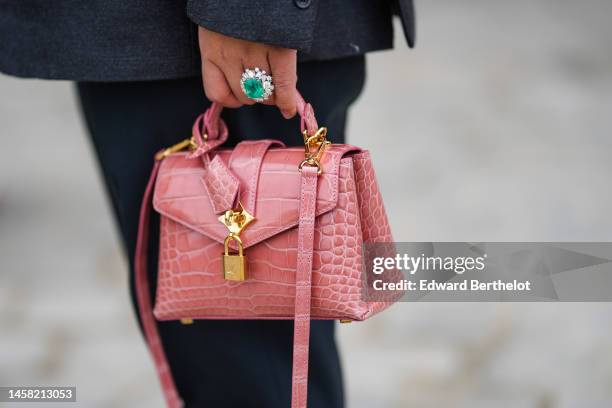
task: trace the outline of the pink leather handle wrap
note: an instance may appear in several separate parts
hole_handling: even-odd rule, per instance
[[[223,133],[223,129],[227,129],[224,123],[220,117],[223,107],[221,104],[214,102],[208,110],[204,114],[204,125],[209,139],[216,139]],[[296,97],[297,111],[301,119],[301,132],[307,130],[309,134],[314,134],[319,128],[311,104],[306,102],[299,92],[296,92]],[[197,139],[197,135],[194,132],[194,135]]]

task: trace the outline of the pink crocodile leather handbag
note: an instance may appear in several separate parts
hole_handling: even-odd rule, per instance
[[[160,340],[156,320],[180,320],[186,324],[195,319],[294,319],[292,407],[306,407],[310,319],[363,320],[389,306],[391,302],[368,302],[363,299],[364,272],[362,246],[365,242],[392,242],[392,236],[368,151],[346,144],[331,145],[325,138],[326,128],[318,128],[311,105],[298,96],[298,106],[305,147],[286,147],[277,140],[242,141],[232,150],[218,148],[227,140],[228,130],[220,115],[222,106],[215,104],[195,121],[191,139],[159,152],[143,199],[135,261],[137,298],[145,335],[158,372],[168,407],[182,407]],[[153,309],[149,293],[146,259],[151,202],[161,217],[157,291]]]

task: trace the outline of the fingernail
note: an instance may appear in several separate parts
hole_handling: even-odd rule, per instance
[[[285,119],[289,119],[293,117],[296,114],[292,112],[287,110],[284,110],[280,112],[282,113],[282,114]]]

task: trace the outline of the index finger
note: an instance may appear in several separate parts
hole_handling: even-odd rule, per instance
[[[297,108],[296,98],[297,68],[297,50],[278,48],[272,48],[268,54],[268,59],[272,75],[274,86],[274,99],[275,103],[285,118],[291,118],[296,114]]]

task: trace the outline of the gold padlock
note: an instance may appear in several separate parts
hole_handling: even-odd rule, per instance
[[[225,280],[242,281],[247,278],[247,267],[246,258],[243,254],[243,245],[241,240],[237,235],[230,233],[225,239],[224,243],[223,266],[223,272]],[[229,242],[234,239],[238,245],[238,254],[229,254]]]

